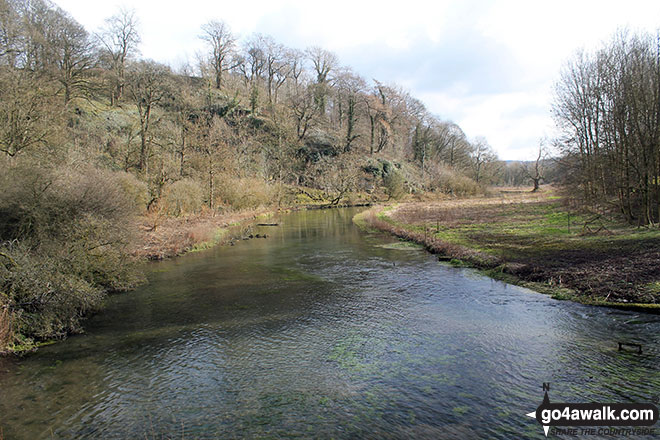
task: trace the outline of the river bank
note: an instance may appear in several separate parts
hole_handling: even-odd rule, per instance
[[[657,263],[660,259],[660,233],[657,229],[635,228],[604,216],[573,212],[550,187],[540,192],[516,191],[499,192],[492,196],[459,200],[405,203],[387,207],[375,207],[358,215],[354,220],[360,226],[387,232],[400,238],[422,244],[428,250],[451,264],[471,266],[480,269],[491,277],[549,294],[558,299],[567,299],[585,304],[600,305],[660,313],[660,269]]]
[[[136,222],[137,237],[130,253],[141,260],[161,260],[178,256],[191,251],[206,249],[219,244],[234,237],[239,236],[253,223],[258,220],[267,218],[275,214],[277,210],[263,208],[215,215],[204,214],[182,217],[167,217],[158,222],[155,228],[153,218],[142,216]]]

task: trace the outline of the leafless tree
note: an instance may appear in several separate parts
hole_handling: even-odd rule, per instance
[[[215,78],[215,87],[221,90],[223,81],[223,73],[231,69],[230,62],[236,41],[236,37],[232,33],[227,24],[221,21],[212,20],[202,26],[203,34],[200,38],[207,42],[211,52],[209,57]]]
[[[131,56],[138,55],[138,46],[141,40],[138,30],[139,23],[134,10],[121,8],[119,12],[106,20],[105,25],[96,35],[97,39],[110,60],[112,70],[114,74],[115,91],[112,95],[112,105],[123,98],[125,83],[125,72],[127,63]]]
[[[339,64],[336,55],[328,51],[317,46],[307,48],[306,54],[313,66],[314,71],[316,75],[315,94],[315,98],[320,114],[325,116],[326,106],[326,99],[328,92],[328,87],[330,80],[330,74]]]
[[[88,71],[95,64],[92,55],[92,44],[85,29],[66,13],[60,12],[52,17],[51,27],[55,37],[52,42],[52,48],[55,64],[54,75],[64,91],[64,102],[66,106],[72,98],[88,93],[90,84]]]
[[[344,152],[350,152],[354,141],[360,137],[356,126],[358,121],[359,113],[359,105],[361,104],[360,95],[366,91],[366,83],[363,78],[346,68],[344,71],[338,73],[335,83],[338,97],[337,100],[338,124],[340,129],[343,127],[345,118],[345,142],[343,148]]]
[[[494,163],[497,157],[485,138],[481,137],[477,137],[473,145],[472,159],[473,163],[473,174],[474,180],[478,183],[482,183],[487,178],[490,171],[493,171],[489,167]]]
[[[547,152],[543,142],[539,146],[538,154],[536,160],[532,162],[523,165],[523,171],[525,175],[528,179],[532,181],[533,185],[532,192],[537,192],[540,188],[540,184],[543,179],[545,179],[545,172],[544,161],[547,156]]]
[[[141,61],[131,66],[128,84],[130,95],[138,111],[140,127],[140,152],[138,168],[142,171],[147,171],[147,159],[150,151],[152,118],[152,114],[156,105],[169,95],[167,84],[169,73],[169,68],[160,64],[150,61]]]
[[[612,199],[617,199],[616,205],[629,221],[645,225],[660,222],[660,123],[660,37],[647,34],[634,35],[623,30],[615,36],[611,42],[595,53],[578,53],[564,68],[555,89],[554,116],[562,135],[556,142],[563,151],[562,164],[572,167],[568,184],[572,185],[588,204],[598,207],[606,206]]]

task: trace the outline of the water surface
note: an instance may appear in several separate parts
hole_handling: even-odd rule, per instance
[[[574,402],[607,401],[617,402],[648,401],[660,393],[659,351],[660,319],[654,316],[561,302],[533,292],[486,278],[471,270],[446,267],[423,251],[388,246],[394,239],[359,232],[350,221],[355,209],[302,212],[283,216],[279,227],[264,227],[255,232],[271,234],[269,238],[251,240],[148,266],[149,284],[133,292],[111,297],[106,311],[88,320],[85,333],[17,360],[0,360],[0,427],[6,439],[237,438],[543,438],[541,426],[523,415],[541,404],[543,382],[551,383],[551,400]],[[617,351],[617,340],[643,344],[644,354]]]

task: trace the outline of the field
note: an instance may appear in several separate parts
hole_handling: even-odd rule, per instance
[[[466,264],[486,270],[489,275],[529,286],[537,290],[548,292],[559,298],[566,298],[593,304],[627,305],[635,303],[654,305],[660,302],[660,231],[655,228],[637,228],[621,223],[612,215],[606,216],[572,209],[552,188],[544,188],[541,192],[533,193],[517,190],[499,191],[489,197],[410,203],[369,210],[356,220],[364,224],[425,245],[428,249],[455,264]]]

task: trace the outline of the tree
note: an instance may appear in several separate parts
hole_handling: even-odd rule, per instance
[[[0,151],[12,158],[22,152],[31,150],[39,146],[45,146],[49,144],[55,131],[57,131],[57,113],[52,105],[52,93],[42,79],[28,71],[9,69],[0,69],[0,90],[4,91],[0,100]]]
[[[267,63],[266,52],[266,47],[263,34],[255,34],[244,44],[244,54],[238,58],[236,64],[243,77],[245,86],[249,96],[251,110],[254,115],[257,111],[259,100],[259,91],[260,83],[263,79],[265,75]]]
[[[472,160],[472,167],[473,177],[476,183],[482,183],[488,178],[491,173],[491,165],[493,165],[497,158],[497,157],[484,137],[477,137],[473,145]]]
[[[19,61],[24,48],[24,33],[21,24],[22,19],[20,15],[19,9],[16,1],[10,0],[0,0],[0,65],[4,65],[14,69],[19,66]]]
[[[138,53],[138,46],[141,40],[138,30],[138,21],[135,15],[135,11],[121,8],[117,14],[107,19],[105,27],[98,32],[96,36],[102,47],[105,53],[109,58],[112,71],[114,75],[114,91],[111,95],[112,105],[122,98],[125,85],[125,73],[126,65],[130,57]]]
[[[216,177],[219,172],[224,171],[226,161],[228,160],[228,154],[227,142],[229,128],[224,120],[218,116],[208,112],[204,112],[196,126],[194,145],[195,150],[201,155],[201,158],[205,165],[206,182],[208,191],[207,196],[209,209],[215,214],[216,184]]]
[[[163,65],[150,61],[141,61],[130,66],[128,85],[131,97],[137,108],[138,112],[140,127],[140,139],[141,143],[138,167],[140,171],[146,171],[148,157],[151,139],[150,136],[150,130],[152,123],[152,113],[156,105],[166,97],[170,95],[167,85],[167,80],[170,73],[169,68]]]
[[[366,89],[366,83],[360,76],[355,74],[349,70],[346,70],[337,74],[336,83],[337,92],[338,96],[337,101],[339,125],[340,129],[344,124],[344,115],[345,117],[346,132],[344,137],[345,141],[343,148],[344,152],[350,152],[354,141],[360,136],[357,132],[356,125],[358,121],[358,106],[360,102],[359,97]]]
[[[212,20],[202,26],[203,35],[200,38],[207,42],[211,52],[209,58],[214,74],[214,82],[217,89],[222,89],[223,72],[230,70],[232,68],[228,64],[233,52],[236,41],[236,37],[231,32],[227,24],[221,21]]]
[[[317,46],[307,48],[306,54],[311,63],[316,74],[315,93],[315,100],[320,114],[325,116],[326,108],[326,99],[328,92],[328,88],[330,80],[330,74],[338,65],[338,60],[335,54]]]
[[[596,207],[606,205],[614,198],[621,213],[631,222],[637,221],[641,225],[660,223],[660,124],[660,43],[657,37],[649,34],[632,35],[626,30],[616,35],[612,41],[593,54],[579,53],[565,66],[556,85],[553,111],[556,123],[563,135],[555,141],[561,148],[563,156],[561,163],[571,167],[569,183],[588,205]]]
[[[537,192],[540,187],[540,183],[544,178],[545,170],[543,161],[545,160],[547,153],[542,141],[541,142],[536,160],[534,162],[525,164],[523,167],[524,172],[528,179],[532,181],[533,185],[532,192]]]
[[[275,42],[270,36],[263,39],[265,58],[266,81],[269,103],[272,107],[277,100],[277,93],[280,88],[286,81],[289,77],[292,67],[287,61],[288,54],[284,46]]]
[[[87,91],[89,84],[88,72],[93,65],[92,50],[92,45],[86,30],[65,12],[55,11],[51,25],[54,38],[52,42],[54,58],[56,67],[54,74],[64,91],[64,100],[65,106],[73,98]]]
[[[305,137],[314,120],[317,113],[317,107],[315,103],[313,94],[307,87],[304,90],[298,91],[290,97],[290,107],[295,119],[296,132],[298,140],[302,141]]]

